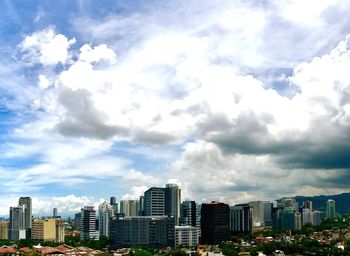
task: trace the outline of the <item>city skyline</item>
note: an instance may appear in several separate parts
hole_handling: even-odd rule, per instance
[[[0,199],[0,215],[8,215],[9,206],[16,206],[19,196],[32,196],[33,214],[50,214],[55,207],[59,213],[74,213],[83,205],[97,205],[113,196],[119,199],[136,199],[148,189],[170,183],[178,183],[182,193],[181,200],[194,200],[199,203],[218,199],[231,205],[257,200],[273,200],[286,196],[349,193],[350,144],[348,146],[350,123],[350,22],[347,14],[350,10],[350,4],[343,1],[289,1],[285,2],[263,1],[141,1],[130,3],[108,0],[94,1],[36,1],[23,3],[17,0],[0,2],[3,13],[0,17]]]

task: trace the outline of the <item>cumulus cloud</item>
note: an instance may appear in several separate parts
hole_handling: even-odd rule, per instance
[[[77,196],[73,194],[71,194],[64,196],[55,196],[51,197],[45,196],[36,196],[32,197],[32,207],[34,216],[52,216],[53,208],[58,208],[58,214],[71,215],[75,213],[80,212],[81,208],[88,205],[97,207],[100,200],[96,200],[95,198],[86,196]],[[9,216],[9,207],[18,206],[18,200],[20,196],[12,195],[9,197],[1,198],[2,203],[0,209],[0,215],[5,216]]]
[[[347,70],[350,64],[349,37],[340,39],[348,27],[343,21],[333,20],[331,14],[344,12],[328,0],[314,8],[312,4],[300,5],[300,1],[281,3],[275,1],[253,5],[249,3],[216,1],[195,5],[191,2],[184,5],[176,1],[168,4],[179,8],[166,9],[163,14],[147,9],[147,16],[139,13],[128,16],[112,15],[102,22],[83,18],[75,22],[82,36],[94,40],[95,44],[81,42],[80,51],[72,51],[71,46],[76,42],[50,28],[27,36],[20,46],[24,59],[32,63],[41,63],[44,67],[39,77],[39,91],[35,105],[41,112],[37,120],[16,130],[16,136],[24,140],[38,139],[41,143],[51,136],[47,144],[12,145],[4,157],[19,157],[31,152],[41,155],[40,163],[17,172],[18,178],[9,184],[14,188],[22,189],[26,184],[38,189],[51,181],[74,185],[92,179],[117,177],[134,187],[124,198],[136,198],[144,188],[142,182],[147,186],[158,185],[175,177],[182,185],[184,194],[202,201],[222,197],[229,202],[265,198],[270,199],[282,194],[317,193],[323,188],[336,193],[342,181],[336,177],[346,177],[350,162],[348,145],[350,118],[349,88],[350,80]],[[113,146],[121,141],[133,144],[142,144],[142,148],[127,149],[129,153],[144,156],[148,160],[157,161],[157,152],[167,147],[176,147],[179,156],[160,157],[164,164],[151,173],[139,168],[131,168],[137,159],[126,161],[111,153]],[[54,72],[44,69],[60,63],[65,64]],[[59,170],[63,176],[60,180],[52,174]],[[98,172],[91,171],[101,165],[106,167]],[[306,12],[295,16],[301,8]],[[341,6],[348,11],[350,6]]]
[[[23,53],[23,58],[31,64],[40,63],[44,65],[54,65],[60,63],[65,64],[69,60],[70,56],[68,51],[70,46],[76,42],[75,38],[68,40],[67,37],[61,34],[56,34],[52,28],[48,28],[48,29],[34,33],[24,39],[20,46]]]

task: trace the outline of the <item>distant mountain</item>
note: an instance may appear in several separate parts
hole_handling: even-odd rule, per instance
[[[338,213],[343,214],[350,214],[350,193],[341,193],[343,194],[334,195],[330,195],[310,196],[296,196],[295,198],[296,200],[299,204],[301,206],[305,200],[309,200],[313,202],[313,208],[314,210],[325,211],[326,209],[326,203],[328,199],[332,199],[335,200],[336,210]]]

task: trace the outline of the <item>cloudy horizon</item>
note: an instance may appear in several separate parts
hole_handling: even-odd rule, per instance
[[[19,196],[32,196],[34,214],[49,214],[54,206],[62,213],[72,213],[86,204],[97,204],[113,195],[120,199],[136,198],[148,188],[174,182],[181,186],[183,199],[192,199],[199,202],[218,200],[232,204],[257,200],[272,200],[286,196],[349,193],[350,137],[350,29],[349,20],[350,3],[343,1],[220,1],[139,1],[132,3],[105,0],[104,1],[36,1],[32,4],[15,1],[2,1],[0,5],[4,12],[0,17],[1,52],[0,82],[0,168],[1,194],[0,215],[7,215],[9,206],[16,204]]]

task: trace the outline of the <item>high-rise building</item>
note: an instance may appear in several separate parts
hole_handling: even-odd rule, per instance
[[[121,200],[120,203],[120,213],[124,214],[125,217],[132,216],[139,216],[140,208],[139,210],[140,204],[138,200]]]
[[[313,217],[312,213],[309,208],[304,208],[302,211],[302,224],[303,226],[307,224],[312,224],[313,222],[312,217]]]
[[[180,225],[185,226],[201,227],[200,226],[200,220],[199,209],[198,204],[194,201],[183,201],[180,206]]]
[[[313,226],[317,226],[321,225],[321,212],[319,211],[315,211],[311,214],[313,214],[312,223]]]
[[[335,218],[336,216],[336,214],[335,201],[331,199],[330,198],[327,202],[326,209],[326,217],[329,218]]]
[[[145,216],[161,216],[165,215],[165,188],[161,188],[153,187],[144,192],[144,206]]]
[[[50,241],[52,242],[56,242],[56,219],[54,218],[35,218],[34,220],[33,218],[32,229],[32,240],[35,242],[46,242]]]
[[[8,232],[9,222],[7,221],[0,221],[0,240],[8,240]]]
[[[175,246],[179,246],[180,245],[184,246],[189,247],[197,246],[199,243],[200,232],[200,228],[199,227],[191,226],[175,226]]]
[[[58,212],[57,208],[53,208],[53,217],[58,217]]]
[[[166,184],[165,193],[165,215],[174,216],[175,220],[175,225],[179,225],[180,211],[181,194],[181,190],[177,184]]]
[[[144,196],[140,196],[139,201],[139,206],[140,204],[139,209],[139,214],[137,215],[142,216],[143,216],[145,215],[144,210]]]
[[[114,212],[114,215],[119,213],[118,204],[116,200],[116,197],[110,197],[110,205],[112,208]]]
[[[26,239],[26,235],[25,222],[24,210],[22,206],[17,206],[19,207],[10,207],[9,222],[8,232],[8,236],[9,240],[15,240]]]
[[[285,208],[291,208],[295,211],[298,211],[299,209],[299,205],[295,198],[283,198],[281,201],[280,206],[284,207]]]
[[[202,204],[201,213],[201,243],[208,244],[217,244],[223,241],[227,241],[230,237],[230,209],[228,205],[223,203],[217,202],[208,203]]]
[[[98,240],[99,238],[99,233],[97,229],[96,228],[96,212],[93,206],[85,206],[85,207],[81,209],[81,216],[80,239],[83,240]]]
[[[230,228],[232,232],[243,233],[248,233],[252,232],[252,222],[253,208],[251,205],[247,204],[238,204],[230,208]]]
[[[64,242],[65,233],[64,222],[62,219],[58,218],[50,217],[52,218],[37,218],[33,219],[32,226],[32,240],[36,242],[56,242],[60,243]]]
[[[22,206],[24,211],[24,228],[26,231],[26,237],[29,238],[31,237],[32,218],[32,201],[31,197],[20,197],[19,200],[19,206]]]
[[[111,206],[116,204],[117,203],[116,198],[117,197],[110,197],[110,204]]]
[[[273,207],[272,212],[272,227],[275,229],[281,229],[281,213],[283,209],[283,206],[276,206],[278,207]]]
[[[285,207],[281,212],[280,216],[281,220],[280,221],[281,225],[281,229],[286,230],[293,230],[295,227],[295,217],[294,213],[295,213],[294,209],[291,207]]]
[[[115,238],[111,240],[113,240],[117,246],[128,246],[135,245],[156,247],[173,246],[175,241],[175,231],[174,218],[166,216],[135,216],[133,217],[118,218],[114,220],[115,226]]]
[[[99,217],[98,215],[99,223],[99,233],[100,237],[104,236],[107,237],[109,236],[109,232],[110,220],[113,216],[114,211],[111,206],[108,205],[107,202],[103,202],[103,203],[99,205]]]
[[[56,242],[61,243],[63,243],[65,240],[65,227],[64,220],[59,218],[55,218],[56,222]]]
[[[272,213],[273,203],[269,201],[265,201],[263,202],[264,212],[264,226],[272,226]]]
[[[302,227],[302,217],[300,212],[295,212],[294,215],[294,229],[300,230]]]
[[[80,230],[81,228],[81,212],[77,213],[76,212],[74,219],[74,229],[76,230]]]
[[[253,221],[253,227],[257,227],[264,226],[264,218],[265,202],[261,201],[253,201],[249,202],[249,204],[252,208],[254,210],[252,211],[253,213],[252,217]]]
[[[311,213],[313,210],[312,201],[310,200],[306,200],[304,203],[305,208],[310,210]]]

